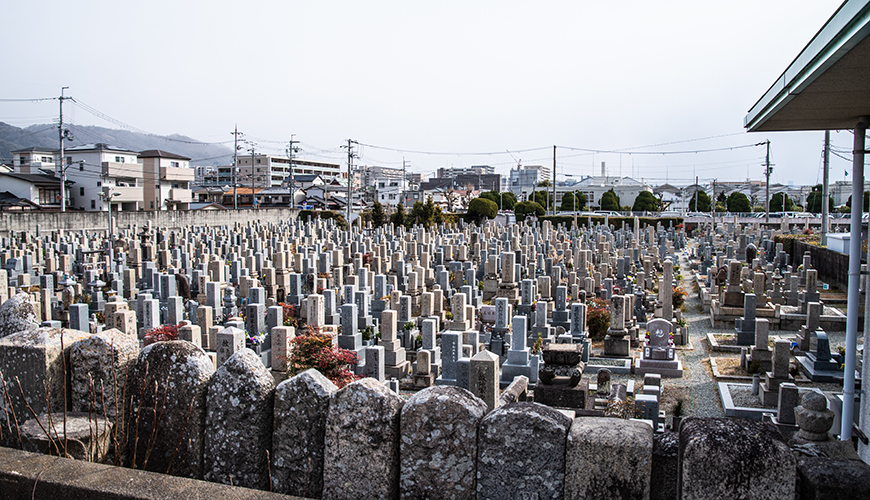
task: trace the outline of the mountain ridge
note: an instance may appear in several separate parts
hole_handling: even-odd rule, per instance
[[[227,165],[232,163],[232,148],[216,144],[203,143],[192,138],[179,134],[160,136],[130,131],[95,126],[73,125],[69,127],[74,136],[74,140],[68,141],[66,147],[70,147],[95,143],[103,143],[137,152],[152,149],[157,149],[177,154],[191,158],[191,165]],[[31,147],[55,149],[59,148],[56,124],[37,124],[22,128],[0,122],[0,159],[11,162],[12,151]]]

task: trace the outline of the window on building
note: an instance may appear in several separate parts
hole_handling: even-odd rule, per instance
[[[84,196],[84,187],[80,187],[80,196]]]
[[[261,163],[261,159],[257,158],[256,160],[257,164],[260,164]]]
[[[92,199],[91,202],[91,209],[95,209],[95,200]]]
[[[79,163],[80,171],[84,171],[84,163],[82,162]]]
[[[97,181],[96,184],[97,187],[100,187],[101,185],[101,181]]]
[[[68,165],[72,163],[72,158],[71,156],[67,156],[66,158],[66,162]]]
[[[171,167],[179,168],[180,166],[179,162],[175,161],[172,161],[171,163],[170,161]]]
[[[154,201],[150,201],[150,208],[153,209],[155,208],[155,203]]]

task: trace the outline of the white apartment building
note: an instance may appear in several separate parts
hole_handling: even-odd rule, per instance
[[[42,169],[50,172],[54,172],[59,156],[59,149],[32,147],[13,151],[13,171],[17,173],[28,174],[41,174],[40,169]]]
[[[537,188],[538,183],[548,180],[552,183],[552,167],[540,165],[528,166],[521,165],[510,170],[507,190],[513,193],[519,201],[527,199]]]
[[[652,186],[629,177],[594,176],[590,176],[578,181],[559,182],[556,187],[556,207],[561,204],[563,193],[579,191],[587,197],[587,206],[595,208],[600,207],[600,200],[604,193],[612,189],[619,199],[621,206],[632,206],[638,195],[643,191],[653,192]],[[537,188],[540,190],[545,188]]]
[[[253,187],[261,187],[280,186],[290,175],[290,158],[286,156],[261,154],[241,155],[237,157],[237,165],[236,182],[241,185],[250,187],[253,179]],[[312,174],[321,176],[327,182],[337,177],[347,179],[347,172],[342,172],[340,164],[299,158],[292,159],[294,176]],[[232,165],[218,167],[217,182],[221,185],[232,185],[233,180],[232,171]]]
[[[65,150],[67,168],[66,173],[67,179],[75,182],[71,194],[70,208],[91,211],[106,211],[109,206],[105,193],[109,192],[111,196],[111,209],[117,211],[138,210],[143,208],[144,186],[143,165],[138,162],[138,153],[123,149],[113,147],[103,143],[96,143],[69,148]]]

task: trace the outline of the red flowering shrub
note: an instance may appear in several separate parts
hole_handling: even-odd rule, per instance
[[[353,351],[333,346],[331,336],[315,332],[296,336],[292,341],[291,353],[288,362],[288,375],[292,376],[313,367],[340,388],[349,383],[360,378],[350,370],[358,361],[357,354]]]
[[[178,340],[178,330],[180,325],[161,325],[147,331],[144,338],[144,345],[146,346],[156,342]]]
[[[594,340],[600,340],[604,338],[610,326],[610,313],[608,309],[607,301],[603,299],[595,298],[587,302],[587,320],[586,322],[590,337]]]
[[[297,316],[298,318],[299,307],[295,304],[282,303],[278,304],[283,307],[283,320],[282,322],[284,326],[288,326],[297,327],[298,325]]]

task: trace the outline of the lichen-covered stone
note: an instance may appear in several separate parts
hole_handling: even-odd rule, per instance
[[[565,474],[565,499],[649,499],[652,461],[653,431],[649,425],[643,422],[603,417],[582,417],[574,420],[567,438]]]
[[[214,370],[212,362],[202,349],[187,341],[170,341],[151,344],[140,351],[132,377],[133,381],[129,407],[132,413],[126,438],[126,461],[140,469],[186,477],[201,479],[203,474],[203,443],[202,438],[204,428],[206,385]]]
[[[399,469],[399,419],[404,400],[375,379],[365,378],[347,385],[332,395],[328,414],[325,447],[323,498],[332,500],[374,498],[390,499],[398,497]]]
[[[64,387],[69,379],[64,370],[64,352],[68,368],[70,347],[77,341],[87,338],[90,334],[75,330],[51,328],[39,328],[34,330],[21,331],[0,339],[0,420],[4,446],[18,447],[17,432],[15,428],[15,420],[20,424],[33,417],[26,405],[26,401],[37,414],[51,412],[56,415],[63,412],[64,404]],[[46,403],[46,388],[48,392],[48,407]],[[8,394],[4,396],[4,387]]]
[[[269,483],[267,451],[271,448],[272,434],[272,399],[274,391],[274,380],[255,352],[246,348],[232,355],[214,374],[208,383],[204,440],[204,480],[257,489],[268,489]]]
[[[512,403],[490,412],[481,422],[478,435],[477,496],[478,500],[513,498],[533,498],[562,499],[565,473],[565,443],[572,419],[558,411],[538,403]]]
[[[799,486],[799,496],[800,500],[855,499],[865,499],[870,498],[870,466],[859,460],[853,460],[842,458],[809,457],[797,459],[797,469],[800,477]]]
[[[114,422],[118,405],[124,400],[125,385],[130,379],[128,370],[132,370],[139,353],[139,343],[136,337],[128,335],[116,329],[110,329],[75,342],[70,349],[71,385],[71,410],[78,412],[87,412],[95,410],[97,415],[106,416]]]
[[[650,500],[671,500],[679,497],[678,488],[679,436],[678,432],[653,433],[652,464],[650,486]]]
[[[434,386],[420,391],[408,399],[401,412],[401,476],[400,480],[401,498],[416,499],[475,499],[475,485],[477,450],[477,430],[479,422],[487,412],[487,405],[467,390],[452,386]]]
[[[279,384],[275,391],[272,448],[272,469],[273,491],[280,493],[310,498],[320,498],[323,490],[323,475],[325,436],[330,397],[339,388],[315,369],[309,369]]]
[[[38,328],[40,323],[35,304],[31,303],[31,298],[29,294],[21,292],[5,301],[0,306],[0,338],[5,337],[18,332],[34,330]]]
[[[718,498],[732,498],[775,499],[794,498],[796,471],[794,456],[773,424],[733,418],[690,418],[683,420],[680,430],[680,493],[683,500]]]

